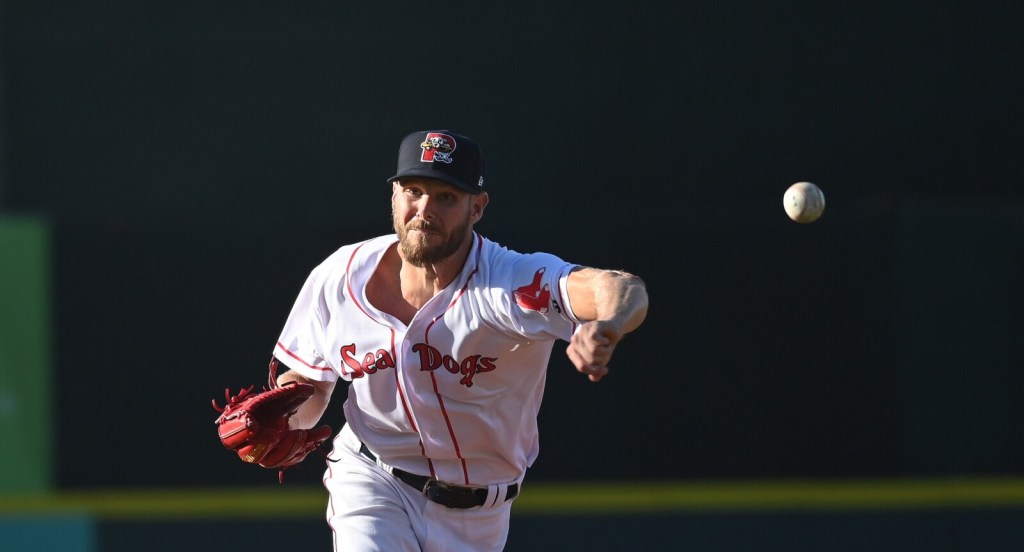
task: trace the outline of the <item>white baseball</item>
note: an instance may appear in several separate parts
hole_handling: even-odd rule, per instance
[[[811,182],[797,182],[789,187],[784,196],[784,207],[789,218],[799,223],[809,223],[818,219],[822,214],[825,208],[825,200],[824,195],[820,188]]]

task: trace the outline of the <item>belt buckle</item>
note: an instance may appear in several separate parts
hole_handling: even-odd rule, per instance
[[[473,491],[469,488],[453,485],[431,478],[424,484],[423,493],[427,499],[448,508],[462,509],[481,505],[473,500]]]
[[[423,495],[429,497],[429,490],[433,484],[431,483],[440,485],[441,484],[437,479],[433,478],[428,478],[425,482],[421,491]]]

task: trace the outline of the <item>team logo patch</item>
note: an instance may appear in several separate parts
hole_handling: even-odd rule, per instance
[[[541,286],[541,280],[546,268],[541,268],[535,274],[531,283],[527,285],[514,289],[514,297],[516,302],[521,308],[538,312],[545,315],[548,311],[551,298],[550,288],[547,284]]]
[[[450,164],[453,160],[451,156],[456,147],[456,142],[454,138],[449,135],[441,133],[428,133],[424,141],[419,145],[422,149],[421,162],[440,162]]]

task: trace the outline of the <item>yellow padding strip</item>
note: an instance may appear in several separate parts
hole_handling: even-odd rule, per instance
[[[1024,506],[1024,479],[979,479],[811,481],[676,482],[635,484],[585,485],[548,484],[524,487],[522,496],[515,503],[517,513],[597,513],[735,511],[830,510],[865,510]]]
[[[323,515],[326,509],[326,490],[322,487],[295,486],[282,488],[234,489],[154,490],[103,490],[57,493],[44,495],[0,496],[0,514],[43,515],[88,515],[103,519],[231,518],[275,517],[313,517]]]
[[[528,482],[514,505],[513,514],[544,515],[711,512],[898,510],[938,508],[1024,507],[1024,478],[999,478],[993,479],[732,481],[720,482],[621,482],[573,484]],[[327,491],[321,487],[290,486],[250,489],[136,490],[100,490],[46,494],[0,495],[0,515],[84,515],[105,519],[153,519],[300,518],[317,519],[325,514]]]

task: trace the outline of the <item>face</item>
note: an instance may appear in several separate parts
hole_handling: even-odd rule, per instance
[[[420,267],[441,262],[459,250],[470,238],[473,226],[480,218],[487,201],[486,194],[471,194],[441,181],[430,179],[404,179],[393,184],[392,208],[394,228],[399,238],[399,245],[403,258],[412,265]]]

